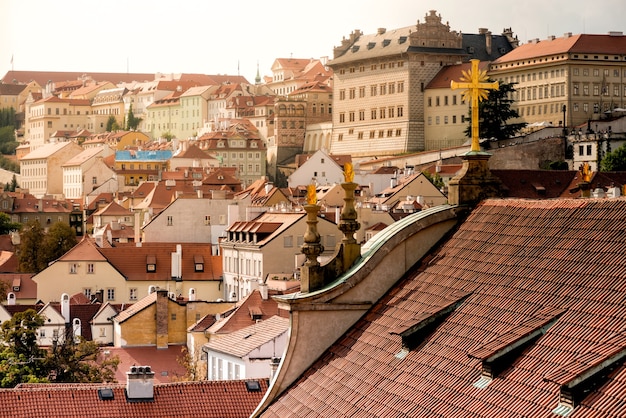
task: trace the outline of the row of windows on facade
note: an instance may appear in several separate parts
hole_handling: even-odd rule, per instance
[[[390,61],[388,62],[374,63],[369,65],[369,70],[374,71],[381,70],[392,69],[397,67],[400,68],[404,67],[404,61]],[[353,73],[357,72],[357,67],[349,67],[348,69],[344,68],[339,69],[339,74],[343,75],[347,72],[349,73]],[[364,65],[360,65],[358,68],[358,72],[366,72],[368,67]]]
[[[29,123],[30,128],[29,129],[28,133],[32,136],[36,136],[33,132],[31,135],[30,129],[35,130],[38,128],[42,128],[43,126],[43,121],[38,121],[40,122],[33,122]],[[64,129],[73,128],[74,128],[74,124],[69,124],[69,126],[66,122],[63,126]],[[88,129],[92,129],[95,125],[92,123],[87,123],[85,129],[90,130]],[[53,128],[53,122],[51,121],[47,121],[47,125],[46,125],[49,129]],[[100,128],[104,128],[104,124],[102,121],[100,124]],[[76,124],[76,127],[78,128],[82,125]],[[39,136],[40,136],[44,134],[40,134]]]
[[[594,83],[591,84],[593,96],[610,96],[612,91],[613,96],[618,97],[621,92],[623,96],[626,97],[626,86],[619,83]],[[590,96],[590,83],[582,83],[582,96]],[[580,83],[573,83],[572,87],[573,93],[572,91],[573,96],[580,96]]]
[[[502,79],[506,82],[521,83],[545,79],[554,78],[565,77],[565,68],[555,69],[549,71],[535,72],[528,74],[519,74],[511,77],[506,76]],[[593,68],[591,72],[594,77],[599,77],[610,78],[611,76],[614,78],[620,78],[622,73],[624,78],[626,78],[626,69],[622,70],[618,68],[606,68],[602,69],[598,68]],[[572,67],[572,76],[581,76],[588,77],[590,74],[590,68],[586,68]]]
[[[404,81],[397,81],[399,82],[394,82],[370,85],[370,97],[373,97],[383,95],[400,93],[404,93]],[[355,87],[347,90],[347,96],[345,89],[339,89],[339,100],[353,99],[357,99],[357,88]],[[358,98],[366,98],[366,86],[358,86]]]
[[[579,145],[578,149],[579,153],[579,156],[584,156],[585,154],[585,149],[587,157],[592,155],[592,145]]]
[[[368,135],[369,139],[381,138],[385,138],[385,137],[389,138],[393,137],[395,131],[395,137],[402,137],[402,131],[401,127],[396,129],[391,129],[383,130],[385,129],[377,130],[370,130]],[[357,134],[357,139],[365,139],[365,133],[360,130]],[[344,133],[339,133],[337,137],[337,141],[344,141]],[[354,135],[354,129],[348,129],[348,135]]]
[[[228,231],[228,240],[232,242],[238,242],[257,243],[259,239],[258,235],[254,233],[244,232],[236,232]],[[320,236],[320,243],[328,248],[334,248],[336,241],[335,235],[327,235],[325,236]],[[290,248],[294,247],[294,235],[287,235],[283,237],[283,248]],[[299,247],[304,244],[304,239],[302,235],[296,237],[297,246]],[[266,238],[264,237],[260,239]]]
[[[28,216],[22,216],[20,221],[20,216],[18,215],[12,215],[11,217],[11,221],[16,223],[20,223],[27,224],[31,218]],[[45,224],[48,225],[52,224],[52,218],[50,217],[46,217],[45,220]],[[41,224],[41,220],[39,216],[34,216],[32,219],[37,222]],[[57,222],[64,222],[62,215],[57,217]],[[4,207],[4,203],[3,201],[3,205]],[[79,231],[77,230],[77,232],[81,232]]]
[[[402,118],[404,115],[404,106],[390,106],[388,107],[374,108],[370,109],[370,120],[382,119],[389,118],[396,118],[394,117]],[[347,114],[349,122],[356,122],[357,112],[353,111],[349,111]],[[358,121],[366,121],[366,111],[362,109],[358,111]],[[339,115],[339,123],[346,123],[346,112],[340,112]]]
[[[243,160],[245,158],[245,154],[241,152],[240,153],[232,152],[230,154],[226,152],[216,152],[216,156],[221,157],[226,160],[230,155],[230,159],[233,160],[239,159]],[[251,160],[253,159],[257,160],[261,158],[261,153],[259,152],[254,153],[249,152],[248,154],[247,152],[247,159]]]

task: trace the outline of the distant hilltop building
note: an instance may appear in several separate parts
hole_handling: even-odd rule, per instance
[[[375,34],[366,34],[356,29],[334,49],[334,57],[327,63],[334,71],[334,86],[333,133],[330,151],[334,154],[350,154],[357,157],[390,155],[426,150],[424,106],[424,94],[426,86],[444,66],[456,64],[474,58],[493,60],[512,50],[518,44],[509,28],[503,35],[494,36],[486,29],[481,29],[478,35],[463,34],[452,30],[432,9],[425,17],[424,23],[418,20],[416,25],[390,30],[379,28]]]

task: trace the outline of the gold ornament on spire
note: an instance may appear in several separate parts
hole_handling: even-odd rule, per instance
[[[306,198],[307,204],[312,205],[316,205],[317,203],[317,199],[316,186],[313,182],[307,186],[307,196]]]
[[[471,103],[471,115],[472,119],[471,124],[471,151],[480,152],[479,135],[479,101],[487,99],[488,95],[488,90],[499,90],[499,82],[486,82],[488,78],[487,72],[479,69],[479,59],[471,59],[471,69],[469,72],[462,70],[463,77],[460,82],[451,81],[451,89],[465,88],[466,89],[463,93],[463,99]]]
[[[353,182],[354,177],[354,173],[352,163],[348,162],[347,161],[344,165],[344,178],[346,183],[350,183]]]

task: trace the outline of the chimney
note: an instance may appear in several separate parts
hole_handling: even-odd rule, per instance
[[[158,289],[156,292],[156,343],[157,349],[168,349],[168,302],[169,304],[168,291],[165,289]]]
[[[131,366],[130,371],[126,373],[127,377],[126,394],[129,401],[133,402],[150,401],[154,400],[154,373],[149,366]]]
[[[61,312],[63,317],[65,321],[65,323],[69,323],[70,321],[70,309],[69,296],[67,293],[63,293],[61,297]]]
[[[140,214],[137,210],[134,214],[134,242],[139,244],[140,240]]]
[[[485,36],[486,48],[487,54],[491,54],[492,52],[492,34],[490,31],[486,30],[485,32]]]
[[[194,288],[190,288],[188,293],[188,300],[191,301],[195,301],[196,299],[196,293]]]
[[[258,285],[260,294],[263,300],[268,300],[268,288],[267,284],[260,279]]]
[[[13,293],[11,292],[7,294],[7,305],[9,305],[11,306],[16,304],[16,295]]]
[[[273,184],[272,182],[266,182],[265,187],[265,193],[267,194],[272,190]]]

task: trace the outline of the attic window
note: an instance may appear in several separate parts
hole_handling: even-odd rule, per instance
[[[382,43],[383,45],[383,47],[385,47],[389,45],[391,41],[392,40],[386,39],[384,39]]]
[[[114,393],[112,389],[113,388],[99,388],[98,391],[98,396],[100,400],[113,400],[114,398]]]
[[[624,363],[626,356],[626,334],[618,333],[593,347],[588,351],[562,367],[544,376],[545,381],[556,383],[560,385],[560,397],[558,405],[553,412],[562,416],[566,416],[590,394],[606,382],[610,374]]]
[[[376,44],[375,42],[370,42],[367,44],[367,48],[368,50],[374,48]]]
[[[400,36],[398,40],[398,43],[401,44],[405,43],[407,39],[407,37],[405,36]]]
[[[146,271],[151,273],[156,272],[156,257],[152,255],[148,255],[146,261]]]
[[[555,324],[558,319],[566,310],[553,308],[546,308],[539,311],[537,315],[521,323],[517,326],[502,334],[487,343],[468,353],[468,356],[482,361],[482,369],[481,378],[473,385],[478,388],[484,388],[505,369],[509,368],[522,351],[539,338],[546,333],[549,328]]]
[[[195,272],[203,272],[204,270],[204,263],[203,256],[201,255],[194,255],[194,268]]]
[[[352,52],[355,53],[359,50],[359,46],[357,45],[356,45],[352,47]]]
[[[247,381],[245,382],[246,388],[248,391],[249,392],[259,392],[261,391],[261,387],[259,381],[255,380],[250,380],[252,381]]]
[[[408,351],[413,349],[426,339],[426,337],[432,333],[452,312],[458,308],[465,299],[471,295],[471,293],[457,293],[452,296],[454,298],[444,305],[429,312],[423,312],[411,320],[402,323],[390,331],[390,333],[402,336],[402,350],[395,357],[402,358],[408,354]],[[398,357],[403,353],[405,354],[401,357]]]

